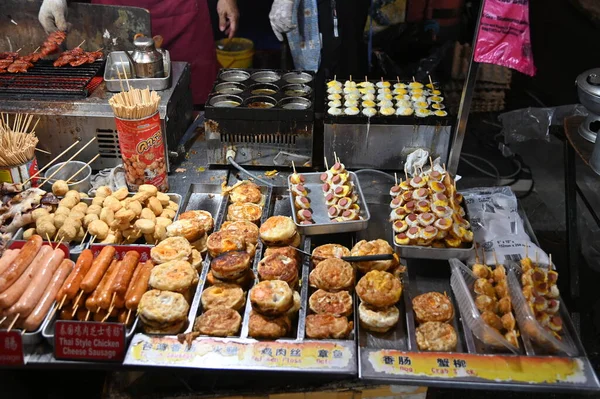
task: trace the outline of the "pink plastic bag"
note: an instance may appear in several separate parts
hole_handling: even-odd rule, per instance
[[[485,0],[483,12],[481,19],[478,38],[475,48],[475,61],[485,63],[495,64],[514,69],[530,76],[534,75],[536,71],[533,60],[530,37],[529,16],[529,0]]]

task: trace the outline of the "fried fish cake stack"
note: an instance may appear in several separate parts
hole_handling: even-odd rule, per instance
[[[262,213],[262,207],[263,197],[259,186],[249,181],[241,181],[232,187],[224,190],[229,194],[229,198],[231,203],[228,208],[227,217],[227,221],[249,221],[259,226]]]
[[[395,254],[393,249],[386,240],[376,239],[377,240],[368,241],[364,240],[360,241],[354,246],[350,252],[350,256],[366,256],[368,255],[393,254],[395,258],[391,260],[377,261],[355,262],[354,265],[359,272],[366,273],[372,270],[389,271],[396,267],[400,264],[398,256]]]
[[[397,323],[399,319],[399,311],[395,304],[400,300],[402,292],[402,284],[400,280],[392,274],[385,271],[375,270],[371,270],[362,277],[356,286],[356,290],[357,294],[361,300],[359,307],[359,318],[362,327],[373,332],[384,333],[393,328]]]
[[[300,297],[299,293],[291,288],[287,282],[280,280],[265,280],[258,283],[250,290],[249,297],[252,307],[252,309],[249,320],[249,336],[254,338],[271,339],[277,339],[285,336],[290,333],[292,326],[292,318],[298,311],[300,307]]]
[[[267,247],[278,247],[291,246],[298,247],[301,243],[301,238],[292,219],[290,217],[282,216],[271,216],[262,225],[259,230],[260,239]]]
[[[420,350],[429,351],[452,351],[456,349],[457,341],[457,334],[453,327],[450,323],[454,316],[454,308],[450,299],[447,295],[436,292],[428,292],[413,298],[412,303],[413,310],[415,314],[415,319],[419,325],[416,329],[416,336],[417,344]]]

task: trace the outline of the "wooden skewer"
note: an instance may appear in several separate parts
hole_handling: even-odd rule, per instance
[[[13,327],[20,316],[20,313],[17,313],[14,318],[13,320],[7,329],[7,332],[9,332]]]
[[[90,246],[93,244],[97,236],[92,236],[92,239],[90,241]]]
[[[415,78],[416,77],[412,76],[413,82],[416,82]]]
[[[35,53],[40,49],[40,46],[39,46],[32,52]]]
[[[58,306],[54,306],[50,315],[50,318],[48,319],[52,319],[53,318],[55,314],[58,309]]]
[[[90,311],[88,310],[87,312],[84,320],[87,321],[88,321],[90,315]]]
[[[131,313],[131,309],[129,309],[126,317],[125,324],[127,326]]]
[[[525,257],[528,258],[528,243],[525,243]]]
[[[339,163],[339,158],[338,158],[336,153],[334,150],[334,159],[336,163]]]
[[[497,260],[497,255],[495,249],[493,250],[493,254],[494,260],[496,265],[499,265],[498,258]]]
[[[56,157],[52,160],[45,166],[42,168],[23,183],[24,184],[28,183],[31,180],[37,176],[42,172],[49,167],[57,160],[63,155],[75,146],[81,141],[79,140],[75,142]]]
[[[70,177],[66,180],[66,183],[69,184],[73,179],[76,176],[82,171],[99,157],[100,157],[101,154],[98,154],[88,162],[78,170]]]
[[[400,80],[398,75],[397,78],[397,82],[400,83]]]
[[[550,270],[554,270],[553,264],[552,261],[552,254],[549,254],[549,265],[548,269]]]
[[[431,164],[431,168],[433,171],[433,165],[434,167],[433,163],[432,158],[433,157],[429,156],[430,166]]]
[[[52,247],[51,239],[50,238],[48,234],[49,233],[46,233],[46,237],[50,246]]]
[[[83,243],[85,240],[87,236],[88,232],[88,231],[87,229],[84,233],[84,235],[81,241]]]
[[[1,320],[0,318],[0,325],[1,325],[6,321],[7,317],[6,315],[5,318],[4,316]]]
[[[432,79],[430,75],[428,75],[429,80],[431,85],[432,90],[436,89],[435,88],[434,85],[432,81]]]
[[[296,174],[296,170],[294,161],[292,160],[293,173]]]
[[[351,83],[352,81],[352,75],[349,75],[349,79]]]
[[[408,180],[408,177],[407,171],[405,168],[404,170],[405,174],[405,178],[408,183],[409,178]]]
[[[75,317],[76,313],[78,309],[79,305],[80,304],[76,303],[72,312],[71,316],[72,318]]]
[[[77,47],[78,48],[79,48],[87,41],[85,40],[81,42]]]
[[[67,297],[67,295],[65,294],[62,299],[58,307],[58,309],[62,309],[62,308]]]
[[[124,76],[127,86],[129,92],[131,89],[128,79],[127,74],[125,70],[124,63],[123,59],[121,57],[121,64],[124,75]]]
[[[57,244],[55,248],[54,249],[60,248],[59,247],[62,243],[62,242],[64,239],[64,235],[63,235],[60,240]]]
[[[334,73],[334,79],[332,80],[336,81],[337,79],[336,80],[336,76]]]
[[[36,147],[35,150],[36,151],[50,155],[51,155],[51,152],[44,150],[40,149]]]
[[[95,136],[89,141],[80,149],[72,156],[66,161],[56,170],[39,185],[41,186],[47,182],[52,178],[63,168],[78,155],[93,142],[97,139],[96,138]]]
[[[474,246],[475,252],[475,263],[478,264],[479,264],[480,258],[479,260],[478,246],[476,242]]]
[[[24,329],[21,331],[21,335],[24,335],[27,331],[28,330]]]
[[[397,175],[396,171],[394,174],[395,183],[396,187],[398,184]]]
[[[81,290],[80,291],[74,303],[77,304],[79,303],[79,301],[82,296],[84,292],[85,291]]]
[[[36,128],[39,122],[40,122],[40,119],[39,116],[31,131],[31,133],[35,133]]]
[[[365,75],[365,82],[369,81],[368,80],[367,75]]]
[[[324,157],[324,161],[326,168],[326,170],[329,170],[329,168],[326,156]]]
[[[538,251],[536,251],[535,258],[535,262],[536,266],[540,267],[539,266],[539,255]]]

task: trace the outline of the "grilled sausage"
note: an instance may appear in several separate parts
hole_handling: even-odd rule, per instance
[[[1,275],[4,271],[9,265],[16,257],[19,254],[20,250],[18,249],[8,249],[10,250],[6,250],[0,259],[0,273]]]
[[[93,252],[87,248],[86,250],[82,251],[76,262],[75,266],[62,286],[59,290],[55,299],[60,303],[66,295],[67,300],[73,300],[79,291],[82,280],[89,270],[93,262]]]
[[[129,283],[125,296],[125,298],[128,298],[139,277],[139,275],[144,266],[144,263],[140,262],[139,262]]]
[[[89,296],[86,300],[85,304],[86,308],[92,312],[96,312],[99,308],[98,304],[99,296],[108,279],[110,275],[111,270],[113,270],[117,266],[119,262],[117,260],[113,259],[108,269],[95,289]]]
[[[135,251],[128,251],[122,260],[122,264],[115,279],[113,286],[114,292],[122,296],[125,295],[129,284],[131,280],[140,257],[139,253]]]
[[[39,235],[33,235],[25,244],[17,256],[8,266],[0,276],[0,293],[12,285],[25,270],[27,267],[33,260],[41,248],[43,240]]]
[[[80,288],[86,293],[90,293],[96,289],[111,264],[116,251],[114,247],[110,246],[105,246],[95,260],[83,279]]]
[[[23,324],[23,328],[32,331],[36,330],[43,321],[55,298],[56,294],[71,271],[73,267],[73,262],[69,259],[64,259],[52,276],[51,280],[43,294],[40,300],[36,305],[33,311],[28,316]]]
[[[136,310],[141,298],[146,291],[148,287],[148,283],[152,269],[155,265],[149,260],[145,262],[143,267],[139,274],[138,278],[131,290],[126,297],[125,305],[127,309]]]
[[[97,296],[98,302],[98,306],[102,309],[108,310],[110,306],[112,299],[112,295],[114,292],[114,283],[119,271],[122,267],[122,261],[118,261],[117,265],[107,271],[108,277],[105,283],[100,291],[99,290]]]
[[[14,305],[19,299],[43,264],[43,259],[52,253],[52,247],[48,246],[43,246],[25,271],[10,287],[0,294],[0,308],[4,308],[7,309]]]

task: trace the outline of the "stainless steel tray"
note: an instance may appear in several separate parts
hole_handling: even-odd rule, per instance
[[[359,199],[358,204],[361,208],[359,214],[362,218],[362,220],[343,222],[332,222],[329,217],[328,210],[322,190],[322,183],[320,179],[321,173],[304,173],[305,181],[304,186],[308,193],[315,223],[311,225],[307,225],[299,224],[297,218],[292,195],[289,198],[292,208],[292,216],[299,232],[304,235],[313,235],[330,234],[352,232],[366,229],[370,219],[370,213],[361,188],[360,182],[357,176],[354,172],[349,172],[349,176],[354,183]],[[288,176],[288,186],[290,184]]]
[[[160,49],[163,55],[165,78],[128,78],[128,84],[124,82],[125,79],[123,69],[125,69],[127,76],[132,76],[129,62],[123,51],[112,51],[107,57],[106,65],[104,73],[104,80],[106,84],[106,89],[111,92],[118,92],[123,91],[123,87],[132,87],[140,89],[149,89],[158,91],[168,89],[171,85],[171,61],[169,51]],[[119,72],[121,75],[121,79],[119,79]]]

